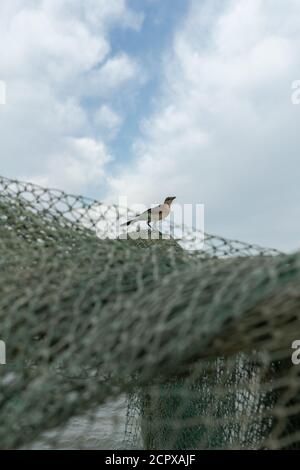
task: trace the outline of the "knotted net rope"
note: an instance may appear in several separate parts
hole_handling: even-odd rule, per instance
[[[122,209],[78,196],[0,177],[0,339],[6,343],[6,365],[0,365],[0,447],[9,449],[29,446],[51,430],[53,447],[58,440],[62,429],[73,417],[88,416],[91,422],[96,419],[98,406],[126,394],[128,402],[124,447],[155,449],[259,448],[300,448],[300,367],[291,362],[291,343],[300,338],[300,253],[286,255],[273,250],[205,234],[205,246],[197,250],[195,232],[191,231],[183,240],[136,240],[113,236],[112,213],[115,220],[125,218]]]

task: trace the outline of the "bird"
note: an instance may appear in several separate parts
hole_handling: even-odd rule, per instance
[[[133,223],[141,221],[146,221],[149,227],[152,228],[150,224],[152,222],[156,222],[166,218],[169,214],[170,213],[171,205],[173,201],[177,197],[170,197],[170,196],[165,199],[164,203],[157,206],[153,208],[151,208],[132,219],[121,225],[124,226],[128,226]]]

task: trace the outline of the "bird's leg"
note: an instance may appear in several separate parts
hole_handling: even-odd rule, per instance
[[[151,213],[152,212],[148,211],[147,223],[148,227],[152,230],[152,228],[150,224],[151,220]]]
[[[158,225],[156,221],[154,225],[155,227],[155,231],[156,229],[159,235],[159,238],[162,238],[163,236],[162,232],[160,231],[161,227],[161,223],[158,222]]]

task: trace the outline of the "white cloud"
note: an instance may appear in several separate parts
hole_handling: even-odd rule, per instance
[[[115,112],[110,106],[106,105],[102,105],[99,110],[95,114],[94,121],[96,126],[99,130],[103,130],[104,132],[108,133],[109,137],[115,137],[122,123],[122,119],[120,115]]]
[[[30,178],[34,183],[47,187],[54,187],[63,188],[68,191],[73,192],[79,187],[86,191],[89,184],[93,184],[98,180],[99,184],[103,179],[105,166],[112,158],[109,154],[107,149],[103,143],[89,138],[71,138],[65,140],[61,146],[59,154],[52,154],[51,158],[46,160],[46,171],[44,174],[35,176]],[[24,174],[23,179],[28,181],[28,176]]]
[[[82,20],[78,12],[75,16],[76,8],[70,6],[66,16],[62,16],[60,10],[53,8],[52,0],[47,0],[43,2],[36,2],[31,6],[19,1],[15,12],[9,11],[2,22],[0,47],[1,51],[1,69],[11,80],[15,80],[17,73],[23,80],[30,78],[37,81],[42,76],[49,81],[59,82],[71,79],[74,75],[88,70],[96,64],[104,59],[109,51],[109,43],[103,33],[94,34]],[[69,2],[62,0],[60,4],[61,8]],[[4,0],[0,10],[5,7],[8,0]],[[74,7],[82,2],[74,1]]]
[[[102,67],[91,72],[88,80],[82,83],[81,93],[84,95],[91,95],[103,97],[106,97],[135,78],[137,82],[143,83],[144,76],[138,63],[127,55],[124,52],[123,54],[110,58],[104,63]]]
[[[116,193],[126,194],[131,202],[152,202],[163,199],[168,193],[178,195],[180,202],[203,202],[206,206],[206,229],[229,236],[282,248],[296,248],[300,243],[298,235],[300,227],[299,188],[299,107],[291,105],[291,83],[299,77],[300,69],[300,5],[298,0],[279,2],[267,0],[252,0],[244,3],[237,0],[195,2],[191,3],[189,15],[175,34],[172,51],[166,51],[164,63],[164,80],[156,111],[142,125],[142,136],[134,146],[136,160],[110,180],[110,193],[107,198],[112,200]]]
[[[126,0],[86,0],[84,4],[85,17],[89,22],[98,27],[101,26],[105,28],[110,27],[115,24],[120,22],[120,18],[122,18],[122,25],[125,27],[129,27],[136,30],[140,29],[144,19],[142,13],[137,13],[127,7]]]
[[[2,0],[0,4],[0,79],[7,82],[7,105],[0,108],[0,173],[6,176],[20,177],[47,182],[52,185],[80,192],[88,188],[90,192],[101,186],[99,176],[103,175],[104,165],[111,160],[110,152],[103,143],[101,132],[93,127],[93,113],[84,102],[87,88],[91,97],[98,99],[104,89],[109,89],[111,99],[125,84],[139,82],[138,69],[134,59],[122,52],[115,57],[111,54],[110,31],[113,27],[140,29],[143,18],[129,7],[126,0],[23,0]],[[108,110],[105,117],[115,129],[122,123],[112,113],[108,118]],[[86,149],[90,151],[93,158],[87,158]]]

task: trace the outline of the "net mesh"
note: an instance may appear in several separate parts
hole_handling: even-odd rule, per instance
[[[253,448],[300,448],[300,366],[293,365],[291,345],[300,330],[299,304],[300,254],[286,255],[273,250],[205,234],[204,246],[199,250],[197,233],[192,230],[181,240],[150,239],[150,231],[141,231],[143,236],[128,238],[116,235],[114,224],[125,217],[123,209],[78,196],[0,177],[0,339],[6,343],[6,365],[0,366],[0,444],[2,448],[55,447],[83,447],[115,446],[127,448],[164,449]],[[120,434],[118,444],[109,442],[116,433]],[[83,444],[89,433],[92,437],[88,444]]]

